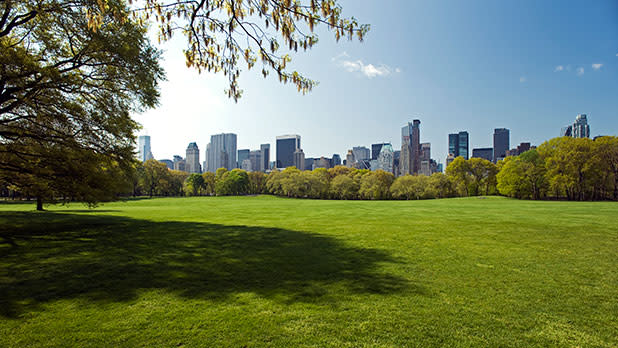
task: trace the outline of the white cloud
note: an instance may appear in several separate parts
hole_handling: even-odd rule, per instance
[[[351,58],[346,52],[344,52],[332,58],[331,61],[335,62],[349,72],[359,72],[369,78],[380,77],[388,76],[393,73],[400,73],[402,69],[398,68],[392,68],[387,65],[382,64],[376,65],[370,63],[366,64],[361,60],[349,60],[343,58]]]
[[[523,76],[519,78],[519,82],[522,83],[526,82],[527,81],[526,77]]]
[[[593,70],[599,70],[603,65],[604,64],[599,63],[595,63],[591,65]]]
[[[584,73],[584,68],[582,67],[580,67],[576,69],[576,73],[578,76],[582,76]]]
[[[554,72],[564,71],[562,70],[564,70],[564,66],[560,65],[559,65],[555,67]]]

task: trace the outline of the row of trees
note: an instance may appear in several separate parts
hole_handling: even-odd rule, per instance
[[[228,170],[221,168],[215,173],[192,174],[168,169],[165,164],[154,160],[134,164],[128,176],[119,168],[111,164],[92,173],[84,173],[85,180],[72,185],[96,185],[90,180],[98,180],[96,186],[102,189],[98,196],[114,199],[120,196],[177,196],[270,194],[294,198],[337,199],[353,200],[358,199],[380,200],[389,199],[426,199],[500,194],[511,197],[525,199],[618,200],[618,137],[601,137],[594,140],[563,137],[553,139],[532,150],[515,157],[508,157],[496,165],[484,159],[474,158],[467,160],[459,156],[448,166],[445,173],[436,173],[431,176],[406,175],[396,178],[390,173],[381,170],[373,171],[356,169],[340,166],[329,169],[320,168],[312,171],[302,171],[292,167],[266,174],[261,172],[249,172],[239,169]],[[30,187],[32,191],[22,190],[22,195],[35,197],[47,188],[40,184],[33,183]],[[63,199],[82,200],[80,196],[62,196]],[[0,185],[0,193],[13,187]]]
[[[547,141],[537,148],[526,152],[519,156],[509,157],[497,164],[479,158],[465,159],[459,156],[447,168],[445,174],[436,173],[431,176],[419,176],[407,175],[396,178],[389,172],[361,170],[339,166],[327,170],[322,168],[311,171],[301,171],[293,167],[280,171],[274,171],[268,175],[258,172],[246,172],[237,168],[229,172],[222,168],[215,173],[191,174],[185,183],[185,193],[192,195],[234,195],[267,193],[287,197],[329,199],[422,199],[487,195],[499,194],[515,198],[528,199],[611,200],[618,200],[618,137],[600,137],[596,139],[562,137]]]

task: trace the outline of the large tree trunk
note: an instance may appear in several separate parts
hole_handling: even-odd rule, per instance
[[[36,209],[37,211],[41,211],[45,210],[43,209],[43,205],[42,198],[41,197],[37,197],[36,205]]]

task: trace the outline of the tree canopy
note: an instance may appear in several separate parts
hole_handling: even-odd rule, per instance
[[[19,1],[7,0],[0,3],[0,180],[12,185],[17,189],[34,191],[40,199],[65,198],[73,197],[91,203],[113,196],[117,192],[113,185],[101,184],[119,178],[116,169],[127,174],[133,162],[134,131],[139,127],[129,116],[130,112],[156,106],[159,95],[157,82],[165,76],[159,64],[159,53],[146,39],[146,27],[130,20],[122,21],[110,13],[101,17],[97,32],[91,30],[85,11],[95,10],[100,4],[94,0],[59,0]],[[129,10],[120,0],[114,3],[116,14],[128,15]]]
[[[336,40],[345,37],[349,39],[357,38],[362,41],[369,28],[369,24],[359,24],[354,17],[348,18],[342,17],[342,8],[337,0],[153,0],[135,1],[131,17],[143,21],[154,20],[158,25],[159,41],[170,40],[174,34],[181,33],[186,39],[186,47],[184,51],[187,67],[196,67],[199,71],[222,72],[228,77],[229,87],[226,91],[229,97],[238,100],[243,93],[238,84],[238,78],[241,72],[241,61],[249,70],[259,63],[261,67],[261,73],[265,78],[273,71],[282,83],[291,82],[303,93],[311,90],[317,83],[297,71],[291,71],[289,65],[292,53],[299,50],[307,51],[319,41],[315,29],[321,25],[333,31]],[[109,0],[99,0],[105,5],[89,13],[93,28],[98,24],[102,15],[116,11]]]

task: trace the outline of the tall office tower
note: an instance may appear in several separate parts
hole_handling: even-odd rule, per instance
[[[397,150],[393,152],[393,173],[397,178],[400,174],[400,165],[401,151],[399,150]]]
[[[348,150],[346,157],[346,166],[349,167],[353,167],[356,161],[355,162],[354,154],[352,150]]]
[[[174,155],[173,158],[173,169],[179,171],[185,171],[186,169],[186,161],[182,157],[178,155]]]
[[[446,166],[447,168],[449,164],[453,162],[456,157],[452,154],[449,153],[446,159]]]
[[[449,134],[449,154],[453,154],[454,158],[461,156],[465,158],[465,159],[469,159],[469,135],[467,131],[461,131],[458,133]]]
[[[491,162],[493,161],[493,148],[474,148],[472,152],[472,158],[482,158],[487,160]]]
[[[505,128],[495,128],[493,136],[493,162],[496,163],[501,159],[506,158],[506,151],[509,150],[510,138],[510,131]]]
[[[400,173],[401,175],[412,174],[418,174],[420,170],[420,120],[416,119],[412,123],[408,122],[408,124],[402,128],[402,145],[400,163],[401,168]]]
[[[173,170],[174,168],[174,164],[172,160],[166,159],[162,159],[158,161],[167,165],[168,169]]]
[[[590,130],[589,126],[587,122],[587,118],[586,114],[578,114],[576,118],[575,122],[572,127],[572,136],[575,138],[589,138],[590,136]]]
[[[572,125],[567,125],[569,126],[563,127],[561,129],[560,134],[561,138],[562,136],[566,136],[571,137],[572,135]]]
[[[259,170],[264,172],[270,169],[270,144],[261,144],[260,147],[262,162],[260,166]]]
[[[199,148],[195,142],[191,142],[186,150],[186,160],[185,168],[188,173],[201,173],[201,170],[199,160]]]
[[[293,155],[294,155],[294,161],[293,165],[298,169],[302,171],[303,170],[305,170],[305,157],[304,153],[302,149],[296,149],[296,150]]]
[[[248,172],[249,172],[253,171],[252,164],[250,160],[251,159],[244,159],[241,163],[239,168]]]
[[[237,168],[242,168],[242,164],[244,160],[249,159],[250,154],[250,150],[248,149],[241,149],[237,151],[237,156],[238,154],[237,161],[238,163]]]
[[[357,146],[352,148],[353,154],[354,152],[354,157],[357,162],[363,160],[369,160],[371,157],[371,153],[369,148],[362,146]]]
[[[300,135],[284,135],[276,137],[276,168],[286,168],[294,165],[294,155],[295,151],[301,148],[300,140],[301,140]]]
[[[430,176],[432,172],[431,169],[431,144],[429,143],[424,143],[420,144],[420,154],[419,152],[421,164],[419,172],[419,174]]]
[[[237,138],[236,134],[230,133],[223,133],[221,134],[211,135],[211,140],[207,148],[208,172],[215,172],[219,168],[226,168],[227,170],[231,170],[237,167]]]
[[[463,156],[466,160],[469,159],[469,135],[467,131],[462,131],[458,133],[459,142],[458,146],[458,150],[459,156]]]
[[[211,149],[211,143],[208,143],[206,147],[206,157],[204,163],[204,172],[213,172],[216,170],[210,167],[214,164],[214,155]]]
[[[150,136],[146,135],[143,135],[138,137],[138,159],[143,162],[147,161],[148,160],[153,159],[153,156],[151,150],[151,141]]]
[[[249,152],[249,159],[251,163],[252,172],[253,171],[261,171],[261,166],[263,165],[262,158],[262,151],[260,150],[254,150]]]
[[[331,165],[331,161],[330,159],[323,156],[316,160],[318,161],[314,161],[314,169],[317,168],[323,168],[327,169],[331,168],[330,163]]]
[[[381,149],[377,159],[377,169],[380,169],[390,173],[393,173],[394,156],[394,152],[391,144],[382,144]]]
[[[372,144],[371,147],[371,160],[377,160],[379,155],[381,151],[382,146],[391,143],[378,143],[376,144]]]
[[[333,154],[332,159],[332,166],[342,165],[340,164],[342,163],[341,158],[339,154]]]
[[[459,135],[458,133],[448,134],[448,154],[452,154],[455,157],[459,156]]]

